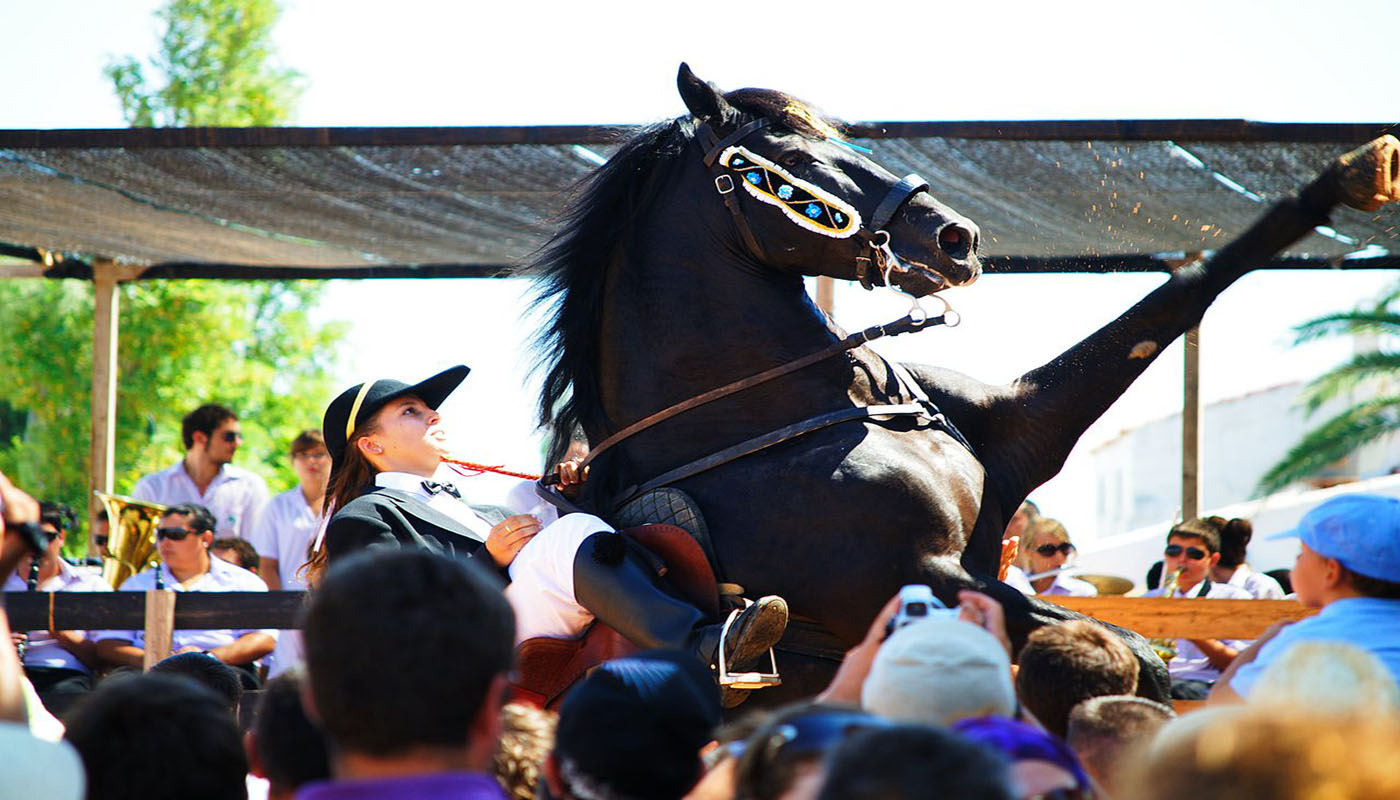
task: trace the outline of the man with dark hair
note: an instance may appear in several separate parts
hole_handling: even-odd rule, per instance
[[[298,800],[338,800],[342,798],[504,798],[499,785],[488,774],[500,732],[500,714],[513,657],[514,619],[498,578],[477,565],[419,550],[360,552],[334,564],[318,587],[303,619],[309,690],[302,692],[308,715],[319,722],[331,749],[333,781],[308,785],[297,794]]]
[[[302,671],[294,668],[268,682],[259,701],[254,722],[244,741],[252,775],[268,780],[268,800],[289,800],[300,787],[315,781],[324,781],[330,777],[329,759],[324,737],[305,715],[301,700],[304,678]]]
[[[151,667],[150,674],[165,674],[190,679],[200,684],[222,698],[230,712],[236,717],[244,690],[240,680],[231,669],[216,658],[206,653],[198,652],[185,652],[165,658]]]
[[[261,577],[260,570],[261,559],[251,543],[246,540],[233,537],[215,538],[211,544],[210,550],[213,555]]]
[[[699,750],[711,741],[721,718],[720,697],[707,667],[691,656],[671,651],[649,651],[603,663],[569,693],[561,707],[554,749],[544,766],[547,797],[556,800],[591,800],[598,797],[622,797],[640,800],[681,800],[704,772]]]
[[[970,742],[946,729],[911,725],[869,729],[850,734],[828,757],[826,780],[817,800],[919,800],[934,796],[969,800],[1014,800],[1008,763],[1005,757],[990,748]]]
[[[1376,656],[1400,682],[1400,500],[1376,495],[1358,494],[1332,498],[1306,514],[1296,528],[1270,538],[1300,537],[1300,551],[1291,576],[1298,602],[1321,611],[1317,615],[1286,626],[1276,626],[1245,650],[1223,675],[1210,696],[1212,701],[1231,701],[1247,697],[1264,671],[1295,644],[1311,641],[1332,641],[1352,644]]]
[[[205,800],[245,800],[247,765],[236,724],[221,699],[205,687],[186,678],[149,674],[116,677],[105,682],[68,717],[65,738],[80,752],[87,776],[88,797],[106,800],[146,800],[150,798],[198,798]]]
[[[242,438],[239,420],[233,411],[221,405],[207,404],[196,409],[183,419],[182,438],[186,452],[183,459],[165,470],[142,477],[132,492],[134,498],[163,505],[200,504],[210,509],[216,518],[215,532],[246,539],[268,499],[268,490],[262,477],[232,464]]]
[[[33,630],[14,634],[15,643],[22,650],[24,671],[50,713],[61,717],[72,704],[93,688],[93,673],[97,660],[94,632],[83,630]],[[43,501],[40,505],[39,527],[47,538],[47,546],[38,560],[23,554],[15,570],[4,576],[3,591],[80,592],[108,592],[112,588],[98,576],[72,567],[60,556],[67,534],[74,521],[74,514],[67,506]]]
[[[1085,769],[1099,786],[1103,787],[1109,797],[1120,796],[1120,770],[1129,765],[1129,760],[1137,750],[1149,744],[1159,729],[1177,715],[1167,706],[1147,699],[1124,694],[1094,697],[1076,705],[1070,713],[1067,727],[1066,742],[1076,753]]]
[[[1168,596],[1187,599],[1253,599],[1249,593],[1237,587],[1212,581],[1208,575],[1220,560],[1220,537],[1217,530],[1198,519],[1179,523],[1170,530],[1164,552],[1163,585],[1144,593],[1148,597]],[[1167,664],[1171,680],[1171,696],[1176,699],[1204,700],[1213,685],[1248,642],[1237,640],[1196,639],[1175,639],[1174,644],[1175,653]]]
[[[120,587],[120,591],[144,591],[161,587],[177,591],[227,592],[232,591],[267,591],[266,585],[255,575],[211,555],[214,519],[208,509],[193,503],[170,507],[161,518],[155,531],[160,564],[130,577]],[[172,639],[173,653],[204,652],[237,669],[236,673],[247,688],[256,688],[259,684],[255,662],[273,650],[278,632],[268,629],[234,629],[200,630],[176,629]],[[119,665],[141,667],[145,658],[145,631],[107,631],[98,636],[97,650],[103,659]],[[159,653],[161,659],[171,654]]]
[[[1097,624],[1084,619],[1061,624],[1042,627],[1031,633],[1019,656],[1016,686],[1021,702],[1049,732],[1061,738],[1065,736],[1070,712],[1081,701],[1104,695],[1131,694],[1137,686],[1139,663],[1123,640]]]

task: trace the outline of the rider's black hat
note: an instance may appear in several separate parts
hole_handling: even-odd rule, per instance
[[[464,365],[457,365],[413,385],[390,379],[378,379],[355,385],[344,391],[331,402],[325,412],[322,429],[327,448],[334,462],[340,461],[349,438],[357,425],[366,420],[386,404],[405,395],[415,395],[434,411],[469,373],[470,369]]]

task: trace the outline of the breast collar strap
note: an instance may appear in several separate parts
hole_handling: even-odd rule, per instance
[[[855,234],[865,243],[868,253],[857,257],[856,274],[861,285],[868,290],[888,284],[888,273],[898,263],[890,245],[890,235],[886,229],[896,213],[911,196],[929,189],[927,181],[917,174],[911,172],[889,188],[866,224],[862,225]],[[771,123],[767,118],[759,118],[741,126],[723,138],[719,137],[708,123],[700,123],[695,132],[705,152],[702,163],[715,174],[714,183],[746,246],[755,259],[761,262],[766,260],[765,252],[746,220],[739,202],[733,177],[718,164],[719,157],[728,148],[738,143],[753,133],[770,127]]]

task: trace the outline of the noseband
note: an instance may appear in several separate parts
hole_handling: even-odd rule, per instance
[[[738,201],[734,173],[742,171],[745,177],[754,176],[753,184],[772,190],[771,196],[791,207],[790,198],[796,195],[798,204],[806,203],[807,215],[826,223],[825,228],[817,231],[834,238],[858,237],[864,242],[865,252],[856,258],[856,274],[861,285],[868,290],[889,284],[889,274],[900,263],[890,245],[891,238],[886,228],[900,207],[915,194],[928,190],[928,183],[919,175],[911,173],[892,185],[877,205],[867,224],[860,221],[859,214],[851,214],[851,220],[843,219],[840,211],[833,211],[823,200],[824,191],[789,176],[776,165],[753,162],[752,154],[741,151],[748,159],[742,161],[730,151],[749,135],[771,126],[768,119],[760,118],[742,126],[723,138],[718,137],[708,124],[703,123],[697,127],[697,135],[705,149],[704,164],[714,175],[715,186],[736,225],[745,244],[757,260],[766,261],[765,252],[752,231]],[[836,198],[830,198],[832,204],[847,205]],[[802,199],[804,195],[813,195],[812,200]],[[766,174],[761,179],[756,168]]]

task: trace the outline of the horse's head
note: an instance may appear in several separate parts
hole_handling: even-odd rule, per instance
[[[972,283],[981,273],[978,226],[943,204],[916,182],[904,182],[842,140],[839,129],[799,100],[773,90],[743,89],[724,94],[681,65],[678,80],[679,90],[697,125],[697,140],[718,191],[733,215],[736,241],[755,259],[772,268],[794,273],[861,280],[868,287],[885,279],[912,295],[923,296],[948,287]]]

